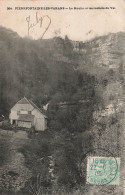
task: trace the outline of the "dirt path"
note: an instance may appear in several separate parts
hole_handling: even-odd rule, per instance
[[[25,143],[29,141],[27,134],[25,131],[18,131],[16,132],[12,131],[0,130],[0,136],[4,137],[8,137],[8,140],[10,144],[10,151],[8,160],[6,164],[0,168],[0,188],[5,189],[10,189],[16,192],[18,191],[25,186],[26,181],[31,177],[31,173],[25,166],[25,159],[22,153],[21,153],[17,150],[22,147]]]

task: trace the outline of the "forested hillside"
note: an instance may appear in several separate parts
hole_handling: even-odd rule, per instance
[[[20,38],[17,34],[9,30],[5,29],[1,27],[0,30],[0,71],[0,100],[2,103],[0,106],[0,114],[4,114],[7,115],[12,105],[18,100],[24,96],[31,99],[39,106],[40,106],[50,101],[68,101],[71,97],[75,99],[76,93],[78,97],[84,99],[85,93],[80,95],[81,89],[86,87],[90,85],[89,83],[93,82],[87,74],[80,73],[80,71],[75,71],[75,69],[78,65],[76,60],[77,56],[73,51],[73,47],[68,38],[64,40],[60,38],[54,38],[50,40],[42,40],[34,41]],[[91,95],[93,89],[91,89],[89,96]]]
[[[27,184],[28,188],[22,189],[28,193],[29,187],[36,186],[38,173],[40,169],[41,178],[40,185],[42,185],[42,190],[41,194],[49,193],[54,191],[54,194],[69,193],[78,190],[83,192],[90,195],[94,193],[100,195],[113,194],[119,194],[118,191],[122,192],[122,183],[118,186],[99,186],[95,188],[95,186],[86,186],[86,167],[81,168],[81,160],[85,154],[91,149],[98,148],[104,148],[110,151],[117,157],[121,157],[121,170],[124,169],[125,146],[124,141],[125,136],[124,129],[125,93],[125,33],[110,34],[106,36],[96,38],[86,42],[75,42],[70,40],[67,36],[63,39],[59,37],[47,40],[32,40],[20,37],[15,33],[10,30],[0,27],[0,113],[8,116],[10,107],[24,96],[30,99],[42,108],[44,104],[49,103],[47,112],[48,120],[48,130],[34,139],[31,139],[31,144],[27,144],[21,151],[24,155],[26,160],[26,166],[32,171],[33,175],[31,182]],[[50,155],[53,160],[53,173],[54,175],[52,179],[48,171],[48,159]],[[43,158],[45,159],[42,169],[38,160]],[[93,155],[102,155],[101,152]],[[45,176],[42,179],[43,171]],[[124,182],[124,175],[121,176]]]

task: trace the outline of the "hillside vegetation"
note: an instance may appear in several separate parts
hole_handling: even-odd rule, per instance
[[[49,102],[49,106],[47,111],[48,121],[48,130],[40,135],[31,138],[31,143],[26,144],[21,150],[25,157],[27,167],[32,171],[33,175],[32,179],[27,184],[23,192],[29,193],[34,188],[35,192],[42,194],[48,193],[52,194],[71,193],[77,191],[84,194],[96,194],[100,195],[107,194],[118,194],[122,192],[123,183],[121,181],[120,186],[97,186],[86,186],[86,164],[81,169],[81,160],[86,153],[91,149],[98,148],[104,148],[113,153],[115,157],[121,157],[121,170],[124,170],[125,154],[124,134],[125,78],[124,76],[125,72],[125,33],[110,34],[106,36],[96,38],[86,42],[77,42],[77,44],[73,41],[69,40],[67,36],[63,39],[59,37],[47,40],[39,40],[35,41],[24,38],[20,38],[17,34],[7,29],[0,27],[0,103],[0,114],[8,115],[10,107],[24,96],[30,99],[40,107]],[[49,173],[50,164],[53,164],[53,174]],[[103,155],[98,152],[93,155]],[[121,173],[122,180],[124,181],[124,177]],[[42,161],[39,159],[45,159]]]

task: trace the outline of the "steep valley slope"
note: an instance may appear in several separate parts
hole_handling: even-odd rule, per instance
[[[87,132],[92,135],[92,139],[91,148],[103,148],[111,152],[116,157],[121,157],[120,174],[120,185],[112,186],[108,185],[104,186],[90,186],[89,194],[95,194],[99,195],[114,194],[119,195],[123,193],[123,188],[125,179],[124,175],[125,165],[125,124],[124,120],[125,116],[125,33],[120,32],[115,34],[110,34],[85,42],[76,42],[69,40],[67,36],[63,39],[59,37],[47,40],[39,40],[35,41],[20,37],[15,33],[2,27],[0,29],[0,110],[0,114],[4,114],[8,118],[9,110],[13,105],[17,101],[24,96],[32,100],[40,107],[49,102],[48,116],[51,119],[48,127],[58,131],[67,131],[74,134],[78,138],[82,135],[84,138]],[[58,104],[67,102],[72,102],[72,107],[67,106],[66,110],[57,108]],[[81,151],[86,152],[90,146],[88,142]],[[97,156],[102,154],[97,152]],[[63,116],[67,116],[68,120]]]

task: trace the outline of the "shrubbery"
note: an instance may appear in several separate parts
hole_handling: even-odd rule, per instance
[[[13,127],[10,123],[9,121],[3,121],[1,128],[5,130],[12,130],[13,128]]]
[[[0,166],[3,166],[6,161],[7,161],[9,154],[9,144],[7,139],[9,138],[5,139],[7,140],[3,139],[5,140],[1,139],[0,140]]]

